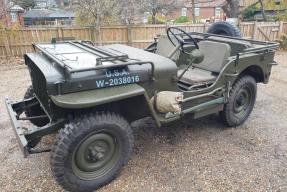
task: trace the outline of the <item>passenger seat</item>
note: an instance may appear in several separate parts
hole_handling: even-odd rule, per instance
[[[186,71],[180,81],[190,85],[191,85],[214,82],[216,79],[218,75],[227,62],[228,57],[230,56],[231,50],[230,46],[228,44],[224,43],[215,42],[209,41],[200,41],[198,45],[199,45],[199,50],[201,50],[204,56],[204,60],[200,63],[193,66],[193,67]],[[178,76],[185,70],[183,69],[182,69],[178,71]]]

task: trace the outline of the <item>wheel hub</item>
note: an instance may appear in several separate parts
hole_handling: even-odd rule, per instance
[[[103,160],[104,156],[105,158],[106,153],[106,149],[103,147],[99,145],[94,145],[96,146],[90,146],[88,149],[88,154],[86,158],[88,158],[86,159],[92,162],[96,162],[102,160]]]
[[[246,110],[248,107],[251,101],[250,98],[251,100],[250,91],[246,88],[241,89],[240,91],[237,95],[235,99],[234,105],[234,109],[235,113],[239,113]]]
[[[98,133],[91,135],[84,139],[82,141],[78,146],[77,150],[74,153],[73,163],[72,167],[75,174],[84,179],[92,179],[97,177],[105,173],[105,172],[113,167],[119,156],[119,147],[117,142],[115,138],[112,134],[106,133]]]

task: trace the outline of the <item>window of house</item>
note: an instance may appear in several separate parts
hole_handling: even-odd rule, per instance
[[[215,15],[216,17],[220,17],[221,13],[221,8],[220,7],[216,7],[215,10]]]
[[[143,19],[143,23],[148,23],[148,18],[150,15],[150,13],[148,12],[144,12]]]
[[[195,16],[200,16],[200,8],[199,7],[195,7]]]
[[[11,22],[17,22],[17,14],[13,12],[11,14],[10,12],[11,18]]]
[[[187,8],[182,8],[181,11],[181,16],[187,16]]]

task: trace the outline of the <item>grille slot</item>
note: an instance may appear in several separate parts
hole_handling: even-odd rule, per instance
[[[46,80],[43,74],[37,65],[36,65],[29,59],[26,63],[28,66],[31,78],[33,89],[35,94],[42,104],[44,108],[48,111],[49,111],[48,97],[46,85]]]

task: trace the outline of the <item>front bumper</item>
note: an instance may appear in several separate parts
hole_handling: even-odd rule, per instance
[[[27,157],[29,153],[28,146],[28,142],[25,136],[25,129],[21,128],[19,123],[18,116],[18,115],[15,109],[19,107],[20,106],[22,102],[14,102],[16,103],[11,102],[7,97],[5,100],[5,102],[8,113],[9,114],[11,123],[15,134],[20,148],[25,158]]]
[[[5,100],[6,107],[11,121],[12,126],[21,150],[22,151],[25,158],[30,154],[45,152],[49,152],[51,150],[49,149],[34,149],[35,146],[32,144],[36,141],[40,141],[40,139],[44,136],[55,132],[64,127],[65,122],[66,123],[65,119],[59,119],[55,121],[51,121],[46,125],[42,127],[30,127],[28,128],[21,126],[21,121],[39,118],[43,118],[43,116],[25,117],[20,117],[23,112],[28,108],[37,105],[35,104],[39,104],[37,98],[33,97],[33,98],[28,99],[18,102],[14,102],[10,101],[7,97]],[[48,117],[48,115],[44,117]]]

